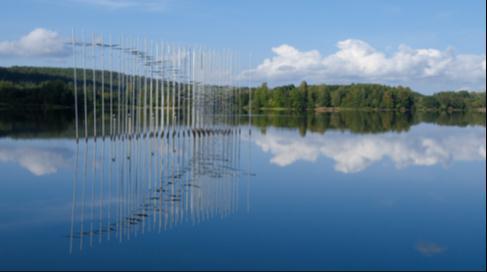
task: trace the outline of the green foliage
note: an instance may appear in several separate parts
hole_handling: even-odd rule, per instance
[[[260,87],[256,89],[252,96],[252,105],[253,109],[259,109],[263,107],[267,107],[269,103],[268,104],[269,96],[269,90],[267,84],[268,83],[263,83]]]
[[[74,95],[71,87],[61,80],[55,80],[51,81],[46,81],[36,84],[29,83],[23,84],[18,84],[8,81],[0,81],[0,105],[4,107],[9,106],[7,107],[27,106],[32,105],[46,107],[71,107],[74,103]]]
[[[334,107],[338,107],[342,106],[342,100],[344,99],[346,92],[344,89],[344,87],[341,87],[331,93],[331,106]]]
[[[270,89],[266,82],[257,88],[252,88],[249,95],[249,89],[243,88],[238,90],[236,99],[232,99],[240,109],[247,109],[250,104],[255,112],[263,108],[285,109],[298,112],[325,107],[360,109],[372,109],[396,111],[409,111],[414,109],[440,111],[462,111],[476,109],[486,109],[486,92],[451,91],[437,93],[433,95],[422,95],[402,86],[389,86],[377,84],[321,85],[310,85],[304,80],[298,87],[291,85],[280,86]],[[0,67],[0,107],[32,106],[37,107],[70,107],[74,106],[73,68],[23,67],[16,67],[4,68]],[[100,104],[102,91],[109,92],[110,73],[96,70],[95,74],[96,80],[92,81],[94,71],[87,71],[87,94],[89,106],[93,105],[93,85],[97,86],[96,104]],[[77,75],[79,103],[83,102],[81,89],[83,77],[82,71],[78,70]],[[111,76],[114,90],[118,89],[119,76],[122,79],[124,75],[113,72]],[[164,82],[166,95],[170,90],[171,82]],[[173,101],[165,99],[167,106]],[[102,74],[106,85],[102,85]],[[148,82],[143,78],[136,78],[144,82]],[[185,100],[185,93],[181,98]]]
[[[305,110],[306,108],[306,102],[305,104],[306,97],[306,93],[295,88],[290,91],[290,105],[293,110],[301,112]]]
[[[317,106],[320,107],[330,107],[331,105],[331,98],[330,94],[331,92],[327,86],[325,85],[320,85],[318,86],[317,95]]]
[[[293,85],[282,86],[269,89],[265,83],[255,91],[255,105],[254,109],[259,109],[263,107],[274,108],[285,108],[296,111],[312,110],[316,108],[327,107],[357,109],[370,109],[400,111],[409,111],[417,109],[424,110],[430,110],[449,111],[477,109],[485,108],[486,103],[485,92],[469,92],[465,91],[455,92],[442,92],[432,95],[423,95],[413,91],[409,87],[397,86],[398,87],[375,84],[326,85],[308,85],[304,80],[298,88]]]
[[[434,109],[439,108],[439,104],[440,105],[438,101],[435,97],[431,96],[422,96],[419,100],[419,107],[423,109]]]
[[[74,91],[73,68],[67,68],[25,67],[16,67],[6,68],[0,67],[0,108],[14,108],[20,106],[27,106],[31,108],[69,108],[74,106]],[[110,90],[110,75],[111,77],[113,92],[118,92],[119,76],[121,80],[125,75],[113,72],[96,70],[94,71],[86,71],[86,78],[88,110],[91,110],[93,106],[93,88],[95,84],[96,94],[96,105],[100,107],[102,98],[108,99]],[[77,70],[78,102],[80,107],[83,102],[83,92],[82,88],[84,81],[82,70]],[[171,82],[165,81],[165,96],[169,93],[172,87],[179,87]],[[137,77],[132,79],[136,81],[145,82],[150,86],[150,79]],[[248,98],[238,101],[244,105],[248,104]],[[182,92],[181,97],[182,102],[186,100],[186,94]],[[170,105],[172,100],[165,99],[166,105]],[[114,102],[118,101],[116,94],[113,98]],[[131,89],[129,85],[126,89],[129,93]],[[93,80],[93,72],[96,79],[97,80]],[[143,94],[140,100],[143,101]],[[180,102],[176,100],[176,105]],[[265,97],[262,101],[266,101]]]
[[[275,87],[270,94],[271,97],[269,103],[269,107],[278,108],[290,108],[291,106],[290,94],[290,90],[295,89],[295,85],[286,85],[279,87]]]

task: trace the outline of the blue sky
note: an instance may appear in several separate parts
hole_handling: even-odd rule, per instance
[[[216,48],[230,48],[239,51],[246,60],[252,52],[252,71],[255,82],[268,81],[273,85],[304,80],[329,83],[372,82],[408,85],[423,92],[463,88],[485,90],[485,52],[486,24],[485,1],[326,1],[290,1],[280,0],[240,1],[204,0],[196,1],[76,0],[54,1],[45,0],[29,1],[10,1],[1,1],[2,17],[0,27],[0,66],[33,65],[66,66],[70,64],[68,56],[56,54],[51,50],[39,50],[34,53],[15,51],[19,40],[34,30],[40,28],[51,31],[64,38],[69,37],[72,28],[117,36],[123,34],[128,36],[193,44],[201,44]]]

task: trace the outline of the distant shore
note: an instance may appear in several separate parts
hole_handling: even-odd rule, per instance
[[[325,113],[334,112],[356,111],[373,112],[405,112],[413,110],[415,111],[430,112],[438,112],[442,110],[435,108],[408,109],[398,109],[376,108],[362,108],[340,107],[317,107],[313,109],[306,109],[305,112]],[[487,108],[479,108],[457,109],[452,108],[445,111],[448,112],[463,112],[468,111],[485,113]],[[293,111],[293,108],[285,108],[281,107],[277,108],[267,107],[263,107],[256,110],[261,111],[284,112]]]
[[[232,96],[229,100],[232,108],[248,110],[250,105],[254,112],[262,111],[327,112],[332,112],[356,110],[363,111],[395,111],[399,112],[414,111],[443,111],[447,112],[466,111],[486,112],[486,91],[481,92],[463,91],[444,91],[429,95],[422,94],[403,86],[390,86],[378,84],[359,84],[337,85],[320,84],[310,85],[304,81],[298,86],[292,84],[270,88],[264,83],[258,87],[229,87],[226,94]],[[47,109],[74,108],[75,95],[72,68],[38,67],[0,67],[0,108],[17,108],[23,110],[32,109]],[[112,72],[114,84],[110,86],[106,82],[111,82],[107,72],[103,74],[99,71],[95,71],[96,75],[94,81],[90,78],[86,80],[86,90],[88,110],[92,110],[94,100],[96,107],[100,107],[103,96],[107,104],[110,90],[118,90],[118,77],[124,75]],[[182,91],[178,92],[182,99],[190,99],[191,86],[186,83],[163,81],[149,78],[144,80],[153,81],[158,84],[166,84],[165,95],[169,98],[174,92],[170,89],[179,84],[183,84]],[[79,106],[84,100],[83,83],[77,80]],[[172,99],[166,99],[165,107],[172,107]],[[176,98],[176,105],[180,105]],[[95,88],[96,94],[92,95]]]
[[[333,112],[348,111],[364,111],[379,112],[398,111],[394,109],[378,108],[355,108],[333,107],[319,107],[314,109],[314,112],[319,113]],[[479,112],[486,112],[486,108],[482,108],[460,109],[455,109],[451,108],[453,109],[448,109],[445,111],[452,112],[472,111]],[[427,108],[417,109],[420,111],[430,111],[435,112],[440,111],[439,109],[435,108],[427,109],[429,108]],[[398,110],[404,112],[409,110]]]

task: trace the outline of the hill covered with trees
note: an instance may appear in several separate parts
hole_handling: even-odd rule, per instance
[[[309,85],[303,81],[299,86],[291,85],[281,86],[270,89],[265,83],[252,91],[252,106],[254,110],[263,109],[291,109],[299,111],[308,110],[315,110],[322,111],[338,109],[362,109],[395,110],[403,111],[414,110],[434,110],[447,111],[458,110],[462,111],[467,110],[485,110],[486,104],[486,92],[453,91],[448,91],[436,93],[432,95],[424,95],[414,91],[407,87],[397,86],[390,86],[375,84],[325,85],[327,84],[313,85]],[[245,91],[241,98],[243,106],[248,104],[248,91]]]
[[[332,111],[350,109],[400,111],[424,110],[431,111],[457,111],[478,110],[485,111],[486,103],[486,92],[452,91],[441,92],[431,95],[424,95],[402,86],[390,86],[377,84],[321,85],[308,85],[304,80],[299,86],[288,85],[271,88],[265,83],[257,88],[252,88],[250,97],[248,88],[241,88],[234,100],[242,108],[248,108],[250,104],[254,111],[265,110],[283,110],[299,112],[306,111]],[[0,108],[14,108],[19,106],[41,108],[73,107],[74,98],[73,83],[73,70],[68,68],[32,67],[14,67],[6,68],[0,67]],[[97,90],[101,89],[101,71],[95,71],[96,81],[91,80],[93,71],[88,71],[87,89],[91,92],[93,84],[97,84]],[[117,88],[119,74],[114,72],[112,78],[115,88]],[[109,72],[104,72],[104,83],[109,84]],[[88,97],[91,106],[92,93]],[[249,103],[249,97],[253,100]],[[98,98],[102,94],[97,94]]]
[[[14,108],[20,106],[37,109],[42,108],[72,108],[74,105],[73,68],[30,67],[23,67],[15,66],[10,68],[0,67],[0,108]],[[92,76],[92,71],[87,71],[87,86],[88,90],[92,90],[93,85]],[[96,79],[96,84],[101,86],[101,71],[95,71]],[[112,78],[115,84],[118,82],[118,73],[113,73]],[[108,74],[104,76],[107,84],[109,81]],[[92,95],[87,99],[91,102]],[[77,94],[81,97],[81,91]],[[78,71],[78,76],[82,75]],[[81,82],[77,83],[81,86]]]

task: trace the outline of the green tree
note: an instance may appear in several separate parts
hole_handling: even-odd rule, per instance
[[[306,81],[302,81],[299,87],[299,90],[302,95],[302,101],[299,102],[302,104],[303,104],[304,108],[307,108],[307,104],[306,104],[308,97],[308,85]]]
[[[320,85],[318,89],[318,96],[317,101],[318,99],[318,105],[322,107],[330,107],[331,105],[331,99],[330,92],[326,86],[327,85]]]
[[[399,87],[398,86],[396,98],[397,96],[396,107],[397,108],[402,110],[411,109],[413,106],[413,102],[414,100],[412,92],[409,88]]]
[[[389,90],[385,90],[387,91],[384,91],[382,100],[381,107],[385,109],[393,109],[395,106],[395,97],[393,93]]]
[[[437,109],[439,106],[440,105],[438,101],[432,96],[424,96],[420,98],[419,103],[420,103],[419,107],[423,109]]]
[[[267,85],[268,84],[264,82],[260,87],[256,89],[254,94],[252,98],[252,108],[258,110],[263,107],[266,107],[268,102],[268,94],[269,90]]]
[[[333,107],[341,107],[342,105],[342,100],[345,95],[346,91],[341,87],[340,87],[331,94],[331,103]]]
[[[306,108],[305,98],[306,100],[305,93],[297,89],[292,89],[290,93],[290,104],[292,109],[296,111],[304,112]]]
[[[308,109],[313,109],[317,106],[318,90],[317,86],[308,86],[307,99],[306,103]]]

